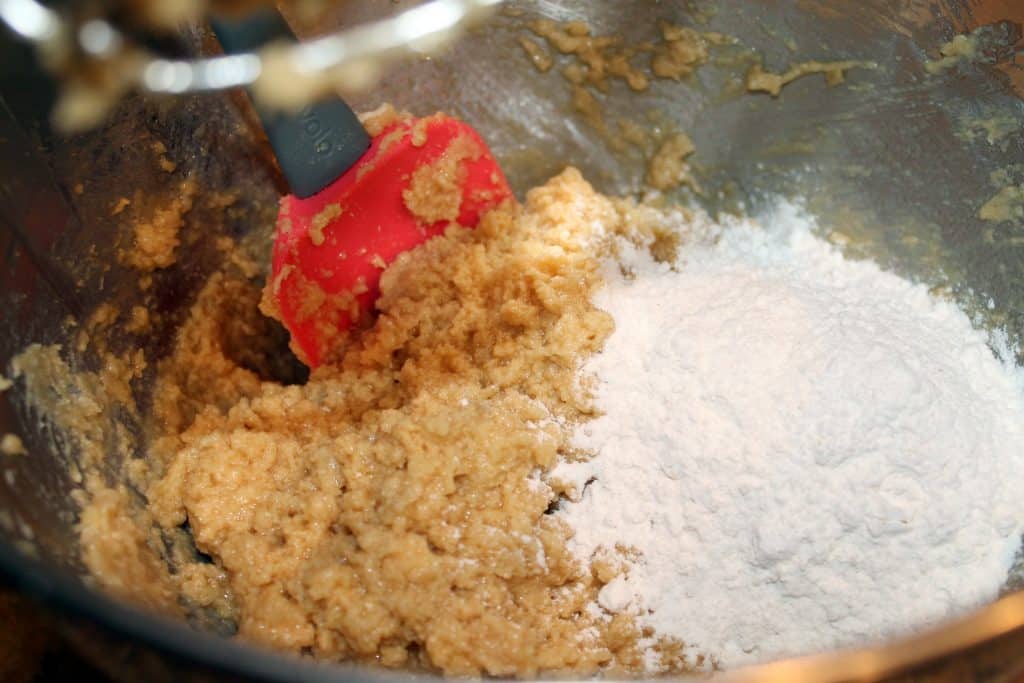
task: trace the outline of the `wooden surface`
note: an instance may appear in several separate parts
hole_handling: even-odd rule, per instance
[[[0,590],[0,680],[4,683],[55,683],[59,681],[73,680],[77,683],[106,683],[110,680],[98,672],[85,662],[58,636],[49,616],[42,614],[32,602],[10,591]]]

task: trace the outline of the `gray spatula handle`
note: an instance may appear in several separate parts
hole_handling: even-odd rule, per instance
[[[309,106],[296,113],[263,110],[257,105],[257,110],[283,173],[293,193],[300,198],[308,197],[324,189],[351,168],[370,146],[371,140],[355,114],[340,98],[333,98]],[[279,39],[296,40],[280,13],[271,8],[254,12],[239,20],[213,19],[211,25],[226,54],[247,52]]]

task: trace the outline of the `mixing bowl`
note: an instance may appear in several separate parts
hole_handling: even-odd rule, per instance
[[[440,108],[466,119],[485,135],[519,193],[572,163],[602,191],[617,194],[641,192],[645,159],[573,109],[571,89],[556,69],[543,73],[532,66],[519,43],[528,19],[583,20],[598,34],[616,34],[631,43],[656,37],[660,19],[736,37],[687,80],[655,80],[646,92],[634,92],[618,81],[601,98],[606,122],[628,117],[660,132],[688,132],[697,147],[692,160],[702,191],[677,197],[715,211],[757,211],[779,194],[801,197],[827,236],[856,258],[866,257],[957,299],[982,324],[1000,326],[1017,343],[1024,330],[1024,209],[1010,202],[1003,213],[982,210],[1001,190],[1024,185],[1024,61],[1021,38],[1024,5],[1017,1],[643,0],[585,3],[547,0],[509,3],[488,25],[472,30],[446,53],[393,69],[377,88],[354,103],[367,109],[385,101],[425,114]],[[138,338],[109,340],[116,353],[141,344],[151,364],[165,353],[176,326],[207,275],[225,258],[213,239],[217,234],[266,245],[282,184],[242,95],[215,94],[164,100],[130,97],[100,129],[68,138],[47,123],[54,87],[38,69],[30,51],[6,37],[0,40],[0,273],[0,358],[5,364],[29,343],[60,343],[79,368],[90,368],[96,359],[77,351],[75,338],[102,302],[130,305],[139,298],[138,274],[118,262],[125,226],[113,210],[121,197],[157,202],[173,191],[166,171],[152,165],[152,142],[160,141],[176,164],[173,177],[193,176],[206,190],[237,194],[229,210],[189,212],[176,264],[153,275],[146,291],[161,320]],[[0,567],[6,580],[54,612],[65,635],[110,675],[127,680],[398,680],[422,675],[338,665],[317,666],[199,631],[224,625],[175,623],[101,594],[86,576],[77,550],[74,447],[25,406],[16,387],[0,405],[0,431],[21,434],[29,454],[0,460]],[[1024,595],[1012,570],[1000,601],[949,625],[899,641],[752,668],[733,675],[754,680],[849,680],[925,672],[953,676],[1010,676],[1024,672]],[[838,87],[827,87],[819,76],[796,80],[776,96],[746,93],[741,76],[758,56],[771,71],[808,59],[861,61]],[[364,21],[414,3],[347,2],[336,11],[338,25]],[[980,27],[975,56],[935,65],[943,43]],[[212,46],[208,33],[198,26],[180,35],[181,49],[200,54]],[[124,423],[119,438],[135,443],[141,427],[133,415],[101,414],[96,420]],[[150,372],[136,388],[139,405],[147,405]]]

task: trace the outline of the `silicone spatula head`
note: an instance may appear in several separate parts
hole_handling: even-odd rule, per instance
[[[291,194],[281,200],[265,307],[283,322],[291,334],[293,351],[313,369],[339,351],[347,331],[371,319],[382,271],[399,255],[452,226],[474,227],[484,213],[513,197],[502,171],[479,135],[464,122],[439,114],[428,118],[397,120],[373,138],[369,149],[352,168],[321,192],[303,199]]]
[[[499,167],[478,134],[460,121],[441,115],[416,120],[400,117],[372,140],[348,105],[335,97],[295,112],[257,110],[291,192],[281,202],[272,261],[272,276],[264,298],[264,311],[281,320],[291,333],[293,351],[312,368],[339,351],[339,343],[350,328],[370,318],[382,270],[400,254],[453,225],[473,227],[484,212],[513,196]],[[238,20],[215,20],[212,25],[226,53],[236,54],[273,40],[294,40],[282,15],[272,8],[265,8]]]

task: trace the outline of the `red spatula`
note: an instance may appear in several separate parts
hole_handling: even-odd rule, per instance
[[[294,114],[260,112],[264,127],[292,192],[281,200],[273,252],[269,304],[291,334],[291,346],[301,360],[314,369],[337,352],[345,331],[371,317],[382,270],[400,254],[443,232],[451,224],[473,228],[483,213],[513,197],[507,181],[480,136],[464,122],[442,115],[421,119],[398,120],[371,139],[351,109],[339,99],[319,103]],[[281,15],[269,9],[235,22],[214,21],[214,29],[227,54],[240,53],[291,34]]]

